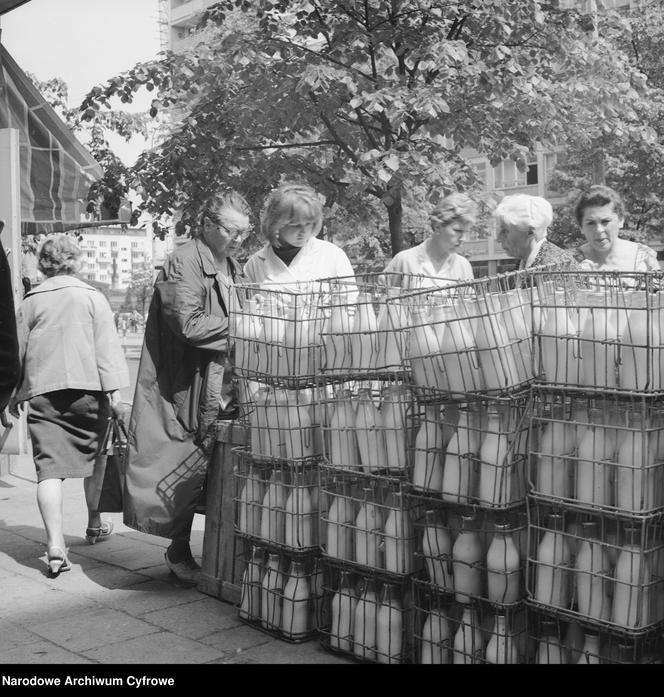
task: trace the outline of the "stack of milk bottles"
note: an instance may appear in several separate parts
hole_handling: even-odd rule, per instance
[[[405,493],[408,469],[408,448],[411,440],[410,415],[412,404],[409,376],[404,372],[401,357],[409,329],[408,307],[399,303],[404,274],[367,274],[353,278],[330,281],[329,320],[323,332],[323,360],[317,395],[322,427],[324,458],[320,466],[319,537],[325,573],[324,611],[326,622],[321,631],[321,644],[328,650],[346,653],[360,661],[395,664],[410,662],[412,654],[410,624],[412,601],[410,580],[415,570],[415,537],[411,507]]]
[[[315,377],[320,369],[322,350],[321,334],[326,321],[318,281],[286,285],[256,284],[237,285],[230,312],[230,335],[235,347],[235,381],[241,414],[248,427],[249,435],[246,445],[235,450],[234,486],[236,559],[239,566],[241,596],[238,614],[242,619],[271,634],[293,642],[304,641],[315,636],[320,620],[323,591],[318,532],[319,487],[317,465],[323,453],[317,406]]]
[[[527,660],[527,633],[525,599],[525,569],[527,550],[526,487],[527,475],[529,386],[532,379],[532,344],[530,292],[519,286],[517,273],[409,292],[387,304],[407,307],[410,329],[402,346],[402,367],[411,380],[413,398],[409,414],[408,473],[407,498],[414,513],[416,573],[412,581],[414,604],[413,660],[419,663],[518,663]],[[395,309],[389,316],[400,316]]]
[[[532,390],[528,568],[527,573],[527,602],[532,615],[530,636],[537,647],[537,663],[634,663],[659,661],[664,614],[664,307],[661,299],[662,273],[574,272],[556,276],[533,272],[531,287],[535,321],[534,338],[536,384]]]

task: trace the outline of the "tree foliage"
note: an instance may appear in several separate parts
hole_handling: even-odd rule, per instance
[[[576,12],[559,9],[559,3],[530,0],[499,0],[444,2],[437,0],[254,0],[223,0],[210,9],[204,41],[183,54],[166,53],[92,89],[81,106],[82,117],[94,122],[102,117],[114,96],[129,102],[140,88],[155,92],[151,113],[172,109],[180,116],[164,143],[141,156],[133,169],[145,207],[159,222],[180,215],[178,232],[186,232],[205,198],[216,188],[231,186],[245,193],[257,211],[267,190],[284,178],[306,180],[321,192],[329,210],[342,209],[349,220],[348,239],[356,237],[358,220],[366,230],[380,228],[392,255],[404,246],[404,211],[421,211],[452,190],[477,191],[478,183],[468,155],[480,151],[494,164],[511,157],[522,169],[538,143],[547,147],[576,140],[580,146],[593,147],[598,139],[619,131],[641,144],[649,143],[654,134],[640,126],[638,111],[632,106],[649,89],[625,52],[603,38],[591,43]],[[366,223],[366,210],[382,212],[384,222]],[[244,22],[236,21],[238,9],[246,14]]]

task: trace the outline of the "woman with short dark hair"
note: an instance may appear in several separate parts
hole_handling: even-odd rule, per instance
[[[67,478],[86,478],[91,476],[97,454],[107,433],[111,414],[120,410],[120,388],[129,386],[129,373],[108,301],[99,291],[75,277],[82,252],[76,242],[65,234],[46,239],[39,252],[38,267],[46,279],[27,294],[21,304],[17,317],[22,374],[11,408],[16,416],[22,402],[29,404],[27,420],[37,475],[37,498],[47,535],[47,554],[50,571],[54,574],[71,569],[64,538],[62,481]],[[107,539],[112,531],[112,523],[102,521],[99,513],[89,503],[86,539],[91,544]]]

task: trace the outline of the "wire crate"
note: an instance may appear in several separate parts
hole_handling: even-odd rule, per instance
[[[323,556],[327,559],[332,559],[362,573],[379,573],[389,580],[400,579],[416,571],[414,516],[413,507],[404,494],[403,482],[383,477],[344,472],[322,465],[319,469],[320,495],[319,504],[320,526],[320,543]]]
[[[506,395],[526,388],[533,381],[532,325],[531,293],[526,287],[517,287],[526,281],[522,271],[457,283],[441,289],[426,289],[388,299],[388,314],[394,330],[403,331],[403,325],[408,322],[404,340],[400,345],[404,371],[410,373],[416,395],[419,401],[468,401],[470,395]]]
[[[531,451],[530,489],[533,497],[576,508],[621,513],[630,516],[647,516],[661,513],[664,508],[664,405],[653,395],[626,395],[597,393],[593,396],[555,391],[534,387],[530,437]]]
[[[557,617],[528,608],[528,628],[529,638],[535,644],[534,664],[653,664],[662,662],[662,636],[654,633],[635,638],[626,636],[577,621],[566,622]]]
[[[523,392],[509,396],[472,396],[473,401],[464,403],[446,403],[440,412],[436,404],[421,404],[411,410],[411,426],[415,435],[411,451],[409,479],[411,493],[427,498],[439,499],[448,503],[475,506],[495,510],[505,510],[524,505],[527,489],[528,428],[530,417],[530,392]],[[439,453],[434,443],[439,443]]]
[[[534,502],[529,508],[529,543],[526,578],[528,603],[533,607],[566,620],[582,620],[598,629],[610,630],[628,636],[637,637],[661,628],[664,621],[664,564],[663,521],[661,517],[628,520],[617,515],[602,514],[594,515]]]
[[[408,578],[400,581],[368,575],[340,566],[331,560],[323,560],[327,573],[327,583],[324,587],[324,615],[326,622],[320,631],[322,646],[327,650],[348,655],[363,663],[402,664],[412,663],[412,592]]]
[[[532,649],[528,639],[526,607],[523,602],[507,607],[498,608],[473,600],[463,603],[455,602],[422,579],[417,577],[413,581],[414,613],[414,661],[421,664],[518,664],[528,662]]]
[[[319,543],[318,520],[319,495],[317,470],[315,466],[300,463],[288,462],[271,465],[255,462],[250,451],[245,448],[236,448],[234,452],[238,462],[234,474],[235,532],[253,543],[281,553],[293,555],[310,554],[318,550]]]
[[[235,294],[231,294],[229,329],[230,341],[235,347],[234,371],[237,375],[249,380],[267,383],[289,389],[297,389],[313,385],[321,366],[321,355],[322,349],[321,332],[326,320],[324,308],[329,294],[325,284],[319,281],[294,282],[286,283],[235,283]]]
[[[408,415],[413,408],[412,396],[408,385],[398,380],[382,380],[378,381],[353,381],[330,386],[318,392],[318,405],[322,427],[325,460],[328,465],[344,470],[351,470],[372,474],[406,478],[408,461],[407,449],[413,437],[408,426]]]
[[[267,633],[290,642],[297,643],[309,640],[317,633],[323,594],[322,570],[316,555],[294,557],[270,551],[266,548],[251,544],[245,540],[237,564],[242,567],[241,598],[237,606],[240,619]]]
[[[591,392],[606,390],[633,393],[661,393],[664,389],[664,307],[661,300],[662,272],[568,272],[551,276],[536,270],[533,274],[533,305],[538,306],[538,316],[535,322],[535,371],[538,382],[555,387],[566,387]]]
[[[313,463],[322,456],[323,450],[319,408],[317,396],[318,387],[297,389],[275,387],[268,384],[253,381],[245,382],[240,391],[239,405],[242,417],[249,430],[249,446],[255,461],[271,464],[279,462]]]
[[[414,521],[417,543],[415,555],[418,560],[417,567],[423,569],[420,573],[420,585],[428,583],[433,591],[463,604],[480,601],[500,609],[516,606],[525,599],[525,574],[527,554],[527,518],[525,508],[499,515],[479,509],[441,505],[427,509]]]

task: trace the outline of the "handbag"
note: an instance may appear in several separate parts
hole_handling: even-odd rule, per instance
[[[88,489],[88,501],[92,509],[101,512],[123,512],[123,497],[124,479],[127,451],[127,433],[125,424],[116,417],[112,417],[104,450],[97,456],[91,480],[87,485]]]

